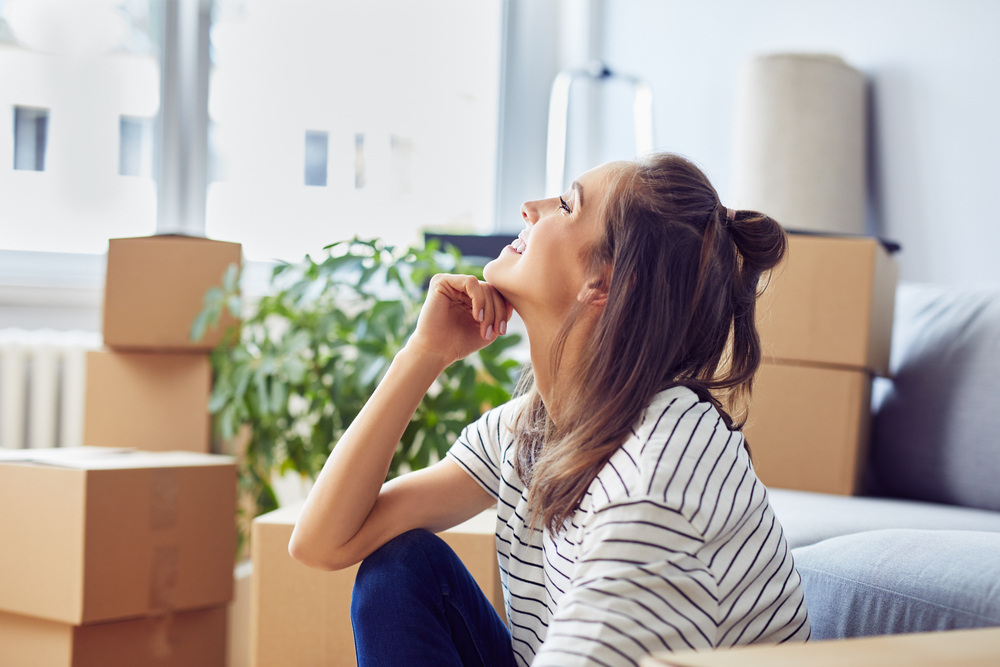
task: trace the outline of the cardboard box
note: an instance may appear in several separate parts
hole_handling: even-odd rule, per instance
[[[880,241],[873,238],[837,237],[790,234],[787,259],[773,271],[768,287],[757,306],[757,324],[761,339],[764,360],[808,362],[871,370],[877,375],[888,376],[895,293],[898,271],[897,266]]]
[[[0,611],[79,625],[223,605],[232,598],[235,543],[236,466],[230,457],[178,452],[125,452],[86,447],[44,450],[6,450],[0,456]]]
[[[790,489],[849,495],[856,490],[866,456],[870,425],[871,377],[867,371],[764,363],[756,376],[748,420],[744,432],[751,449],[757,475],[765,485]]]
[[[146,237],[110,239],[104,298],[103,331],[105,344],[116,348],[153,350],[208,351],[218,343],[227,328],[236,322],[225,312],[218,327],[209,331],[199,343],[190,342],[190,328],[203,306],[204,295],[212,286],[222,286],[224,275],[230,265],[241,262],[241,244],[172,235]]]
[[[0,612],[0,665],[15,667],[134,667],[138,666],[175,667],[224,667],[226,641],[225,606],[178,613],[163,616],[79,626]]]
[[[710,651],[667,653],[657,654],[640,660],[640,667],[839,667],[983,667],[1000,665],[1000,628],[981,629],[895,635],[812,642],[792,645],[760,645]]]
[[[254,521],[252,539],[253,565],[251,600],[251,664],[256,667],[313,666],[336,667],[357,665],[350,615],[350,603],[354,580],[358,566],[335,572],[325,572],[309,568],[292,559],[288,553],[288,545],[295,522],[301,509],[300,505],[281,509],[259,517]],[[492,510],[439,535],[456,551],[500,616],[504,617],[503,594],[495,547],[496,512]]]
[[[172,451],[179,450],[209,453],[211,422],[208,405],[211,388],[211,367],[207,355],[191,353],[124,353],[104,350],[88,352],[84,436],[84,444],[89,446],[134,448],[149,451]]]

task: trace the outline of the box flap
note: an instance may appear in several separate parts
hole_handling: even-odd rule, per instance
[[[99,458],[111,455],[129,452],[134,450],[122,448],[87,447],[70,447],[66,448],[6,450],[0,449],[0,462],[52,463],[58,465],[63,461],[84,460]]]
[[[855,239],[862,239],[873,238],[877,240],[890,255],[895,254],[901,251],[902,247],[899,242],[883,238],[860,234],[854,234],[843,232],[833,232],[785,228],[786,234],[808,236],[817,236],[834,238]]]
[[[208,237],[192,235],[176,232],[172,233],[156,234],[146,236],[130,237],[120,237],[109,240],[114,242],[123,241],[157,240],[162,239],[173,239],[228,244],[233,246],[240,245],[239,243],[208,238]]]
[[[232,465],[236,462],[234,457],[181,451],[173,452],[146,452],[121,448],[87,447],[76,447],[35,450],[12,450],[0,451],[0,462],[37,464],[82,470],[101,470],[200,466]]]

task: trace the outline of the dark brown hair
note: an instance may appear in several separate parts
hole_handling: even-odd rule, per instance
[[[731,221],[707,177],[691,162],[674,154],[653,154],[617,170],[604,208],[605,234],[588,256],[592,285],[607,292],[607,301],[583,349],[587,350],[570,377],[561,379],[557,423],[553,423],[527,369],[518,392],[528,396],[517,421],[516,472],[529,490],[530,524],[543,526],[555,535],[578,507],[596,475],[627,438],[632,427],[657,393],[674,386],[686,386],[718,409],[728,429],[742,429],[754,375],[760,363],[760,344],[755,322],[755,306],[762,274],[780,263],[787,245],[782,227],[768,215],[739,210]],[[588,304],[576,304],[557,336],[553,351],[553,377],[558,377],[564,345]]]

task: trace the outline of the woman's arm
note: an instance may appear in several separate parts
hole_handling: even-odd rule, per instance
[[[394,451],[415,410],[435,379],[450,363],[488,345],[499,332],[505,332],[511,309],[503,297],[487,284],[468,276],[434,276],[416,330],[404,349],[397,355],[379,386],[333,450],[308,497],[289,544],[290,555],[307,565],[322,569],[340,569],[356,563],[393,537],[416,527],[438,531],[453,526],[490,506],[496,500],[456,464],[446,459],[425,470],[405,475],[382,486]]]

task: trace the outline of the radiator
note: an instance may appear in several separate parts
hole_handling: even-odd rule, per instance
[[[101,348],[102,336],[96,332],[12,329],[0,329],[0,448],[14,449],[82,446],[86,383],[86,354],[88,350]]]

